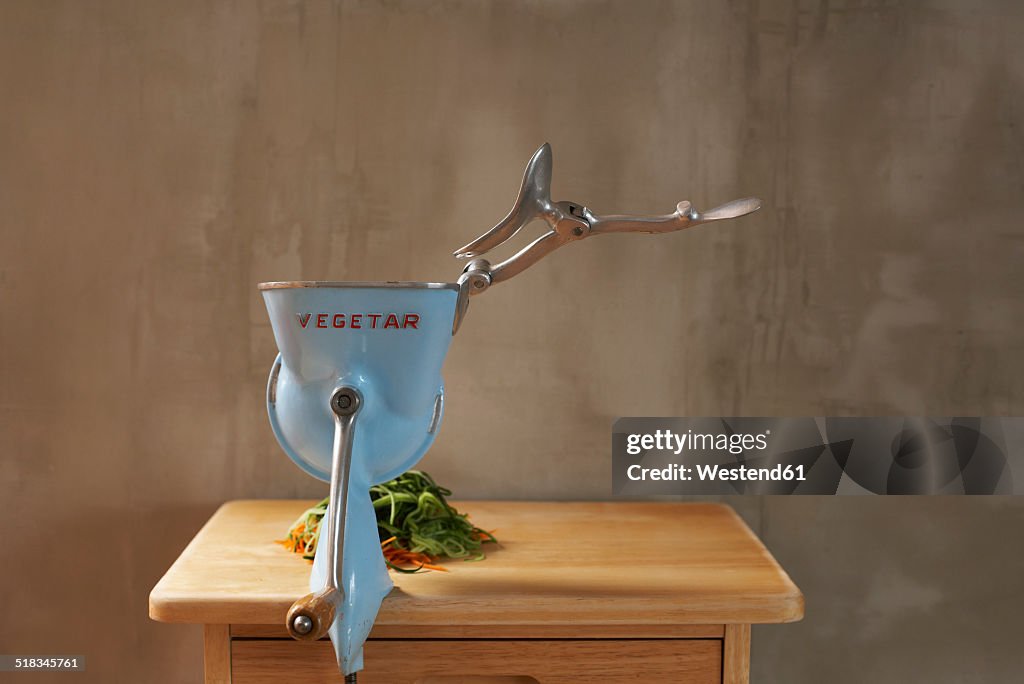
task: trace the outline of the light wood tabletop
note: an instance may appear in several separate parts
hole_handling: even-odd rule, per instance
[[[726,505],[695,503],[581,503],[464,501],[454,503],[480,527],[495,531],[501,546],[486,545],[487,558],[479,562],[447,561],[448,571],[393,576],[396,587],[383,602],[372,637],[428,636],[537,637],[571,628],[578,634],[603,637],[720,635],[723,624],[786,623],[803,617],[803,595],[741,519]],[[283,538],[291,522],[314,501],[250,500],[227,503],[217,511],[151,592],[150,616],[158,621],[215,624],[283,626],[284,615],[293,601],[308,592],[309,564],[274,541]]]

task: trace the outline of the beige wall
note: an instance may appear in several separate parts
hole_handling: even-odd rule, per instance
[[[768,205],[753,218],[675,236],[598,238],[570,248],[476,300],[449,356],[447,416],[440,438],[421,464],[463,497],[602,498],[610,494],[608,432],[616,415],[1024,414],[1022,86],[1024,14],[1017,2],[451,2],[42,2],[0,1],[0,597],[0,652],[64,650],[89,655],[90,682],[196,682],[201,662],[199,630],[147,621],[146,593],[210,512],[231,497],[317,497],[324,491],[283,457],[264,418],[263,388],[275,348],[255,283],[268,279],[454,279],[459,269],[448,253],[501,218],[514,197],[524,161],[543,140],[554,144],[556,196],[607,211],[665,212],[687,197],[702,206],[757,193]],[[807,619],[799,625],[755,629],[754,672],[759,682],[1011,681],[1024,667],[1019,616],[1024,610],[1024,504],[1017,499],[750,498],[733,501],[807,593]]]

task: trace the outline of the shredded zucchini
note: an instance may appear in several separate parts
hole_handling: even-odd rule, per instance
[[[384,548],[385,561],[390,568],[400,572],[415,572],[425,567],[441,569],[430,564],[437,559],[444,558],[472,561],[482,560],[485,556],[481,549],[483,544],[498,542],[492,534],[473,525],[466,514],[459,513],[446,499],[452,491],[439,486],[426,472],[411,470],[393,480],[370,488],[370,497],[375,510],[379,537]],[[326,513],[329,499],[325,498],[315,506],[307,510],[293,523],[283,544],[292,551],[311,561],[315,557],[321,521]],[[414,565],[413,569],[401,566]]]

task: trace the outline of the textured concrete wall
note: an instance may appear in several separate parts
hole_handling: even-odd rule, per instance
[[[0,544],[0,650],[86,652],[92,681],[197,681],[201,663],[199,630],[147,621],[146,593],[209,513],[226,498],[318,496],[324,491],[283,457],[264,418],[263,388],[275,348],[255,283],[269,279],[454,279],[459,269],[448,253],[501,218],[514,196],[525,159],[546,139],[555,147],[555,199],[575,199],[604,211],[666,212],[683,198],[702,206],[757,193],[768,205],[751,219],[672,236],[599,238],[569,248],[475,301],[447,363],[448,405],[442,434],[422,465],[464,497],[599,498],[609,495],[608,433],[614,416],[632,415],[1024,414],[1022,85],[1024,12],[1019,3],[781,1],[627,2],[29,2],[0,2]],[[777,499],[733,501],[807,593],[807,619],[799,625],[755,628],[754,675],[759,682],[1012,681],[1024,667],[1018,616],[1024,611],[1024,505],[1016,499]]]

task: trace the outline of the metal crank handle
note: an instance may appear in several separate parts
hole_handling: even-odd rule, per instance
[[[323,589],[298,599],[287,612],[286,625],[288,632],[294,639],[314,641],[325,636],[333,623],[344,596],[338,582],[342,568],[342,556],[344,545],[345,521],[355,419],[362,402],[361,396],[355,388],[343,386],[335,390],[330,399],[330,407],[335,419],[335,430],[330,487],[330,498],[327,511],[321,524],[326,526],[320,537],[317,553],[327,553],[327,577]]]

